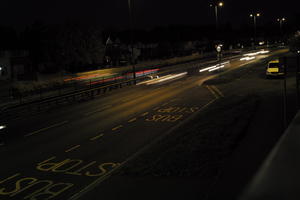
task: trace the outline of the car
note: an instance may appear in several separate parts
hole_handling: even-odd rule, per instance
[[[2,124],[0,124],[0,146],[4,145],[5,140],[4,137],[5,139],[6,130],[7,126]]]
[[[267,79],[269,77],[279,77],[284,76],[284,69],[280,63],[279,59],[275,59],[277,60],[273,60],[269,61],[266,69],[266,75]]]

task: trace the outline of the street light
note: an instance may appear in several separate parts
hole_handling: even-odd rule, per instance
[[[133,11],[132,0],[128,0],[128,5],[129,13],[131,34],[131,56],[132,66],[132,70],[134,82],[135,85],[136,83],[136,73],[134,59],[134,52],[133,41],[134,35],[133,28],[134,30],[133,15]]]
[[[279,22],[280,26],[280,33],[282,37],[283,35],[283,33],[282,28],[283,24],[286,20],[286,18],[282,17],[284,18],[278,18],[277,21]]]
[[[224,6],[224,3],[222,2],[217,2],[219,3],[211,4],[210,3],[210,7],[214,7],[215,11],[216,26],[217,31],[218,29],[218,10],[219,6],[220,8]]]
[[[257,29],[256,24],[257,26],[257,17],[260,17],[262,15],[259,13],[255,13],[257,14],[250,14],[250,17],[253,18],[254,24],[254,45],[256,42],[256,34],[257,30],[255,29]]]

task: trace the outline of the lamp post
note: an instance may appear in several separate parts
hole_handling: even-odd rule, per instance
[[[282,30],[283,24],[286,20],[286,18],[282,17],[284,18],[278,18],[277,21],[279,22],[280,28],[280,33],[282,37],[283,35],[283,31]]]
[[[224,3],[222,2],[217,2],[219,3],[211,4],[210,3],[210,7],[214,7],[215,13],[216,26],[216,30],[218,30],[218,25],[219,27],[218,23],[219,19],[218,21],[218,10],[219,6],[220,8],[224,6]]]
[[[260,17],[262,15],[259,13],[255,13],[257,14],[250,14],[250,17],[253,18],[254,28],[254,46],[256,44],[256,40],[257,26],[257,17]]]
[[[134,30],[133,14],[133,9],[132,0],[128,0],[129,15],[131,34],[131,56],[132,70],[134,82],[135,85],[136,83],[136,73],[134,59],[134,52],[133,41],[134,35],[133,28]]]

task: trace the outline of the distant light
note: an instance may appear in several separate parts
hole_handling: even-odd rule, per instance
[[[230,64],[230,61],[228,61],[215,65],[205,68],[204,68],[198,71],[201,72],[199,73],[206,71],[212,72],[211,71],[211,70],[214,71],[214,69],[219,69],[220,66],[224,66],[220,68],[226,67],[225,66],[226,64]]]
[[[240,59],[240,61],[247,61],[255,59],[254,55],[253,57],[245,57]]]
[[[266,42],[263,41],[259,42],[259,45],[264,45],[265,43]]]
[[[211,72],[225,67],[225,65],[221,65],[217,67],[209,70],[209,72]]]
[[[2,71],[2,67],[0,67],[0,71]]]
[[[199,72],[209,71],[208,70],[218,67],[216,66],[218,65],[213,65],[215,66],[211,66],[200,70]]]
[[[2,129],[4,129],[7,127],[5,125],[1,125],[0,127],[0,131]]]
[[[250,17],[253,17],[253,14],[250,14]]]
[[[258,13],[256,15],[257,17],[261,17],[259,16],[262,14]]]
[[[219,6],[221,7],[225,5],[224,4],[223,2],[219,2],[218,5]]]
[[[300,54],[300,50],[298,50],[297,53]]]

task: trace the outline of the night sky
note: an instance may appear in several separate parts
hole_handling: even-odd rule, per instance
[[[84,0],[79,1],[63,0],[1,0],[0,5],[1,10],[0,15],[0,25],[7,25],[17,27],[21,27],[32,23],[36,20],[40,20],[46,23],[58,23],[70,20],[76,20],[86,23],[102,25],[107,27],[128,28],[128,7],[127,0]],[[135,24],[141,28],[150,28],[157,25],[182,24],[191,25],[214,24],[214,10],[208,6],[210,1],[196,0],[133,0],[135,4]],[[235,26],[245,23],[250,23],[249,13],[257,11],[263,13],[259,23],[266,23],[282,16],[289,18],[293,16],[297,12],[298,6],[295,5],[295,1],[289,0],[280,0],[272,1],[254,0],[225,0],[225,6],[221,11],[222,23],[230,22]]]

